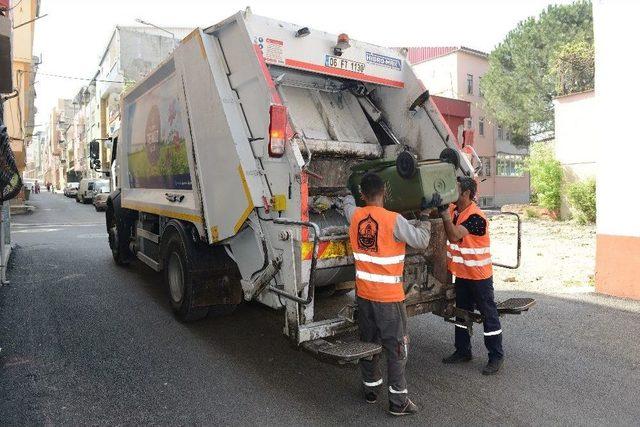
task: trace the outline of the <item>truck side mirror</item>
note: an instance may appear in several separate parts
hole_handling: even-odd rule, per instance
[[[111,160],[111,164],[113,164],[115,162],[117,155],[118,137],[114,137],[112,141],[112,147]]]
[[[100,155],[100,141],[96,140],[92,140],[89,144],[89,156],[91,160],[95,162],[95,161],[99,159]]]

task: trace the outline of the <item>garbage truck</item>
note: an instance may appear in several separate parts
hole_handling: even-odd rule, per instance
[[[434,192],[445,202],[457,199],[456,177],[475,175],[467,158],[461,155],[451,132],[401,50],[382,47],[298,25],[258,16],[246,9],[207,29],[196,29],[179,43],[169,57],[121,97],[121,125],[112,163],[118,165],[118,187],[108,198],[106,216],[109,243],[115,263],[125,265],[136,260],[163,274],[171,306],[179,320],[192,321],[211,315],[228,313],[243,301],[256,301],[284,313],[284,334],[295,344],[330,362],[349,363],[382,351],[380,345],[360,342],[350,333],[358,328],[354,295],[354,263],[348,237],[348,225],[339,205],[340,198],[351,192],[357,196],[359,178],[367,171],[377,171],[387,183],[386,206],[415,221],[420,210],[431,207]],[[405,261],[404,282],[408,315],[431,313],[469,327],[482,316],[455,308],[455,290],[446,266],[446,237],[440,219],[432,219],[432,237],[428,250],[409,250]],[[500,312],[521,313],[533,303],[521,298],[501,303]]]

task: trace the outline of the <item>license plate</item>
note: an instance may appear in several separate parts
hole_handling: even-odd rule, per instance
[[[330,55],[325,55],[325,66],[349,71],[359,73],[364,73],[365,68],[365,64],[363,63],[347,59]]]

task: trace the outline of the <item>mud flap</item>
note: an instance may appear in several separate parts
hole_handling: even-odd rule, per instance
[[[304,342],[302,346],[303,349],[313,354],[314,356],[323,361],[340,365],[349,364],[356,364],[360,359],[369,358],[382,352],[382,347],[380,344],[364,342],[356,340],[350,341],[336,341],[332,342],[322,339],[316,339],[316,340]]]

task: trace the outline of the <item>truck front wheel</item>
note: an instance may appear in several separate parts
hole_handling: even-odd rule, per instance
[[[182,321],[189,322],[198,320],[207,316],[209,308],[208,306],[195,306],[195,298],[196,286],[188,266],[186,249],[181,237],[178,232],[172,232],[168,237],[165,248],[163,261],[165,281],[169,292],[170,301],[173,309],[177,317]]]
[[[118,218],[115,213],[113,206],[109,204],[105,215],[109,241],[109,245],[112,253],[113,258],[116,264],[122,266],[129,264],[133,256],[129,248],[129,243],[131,236],[131,223],[125,218]]]

